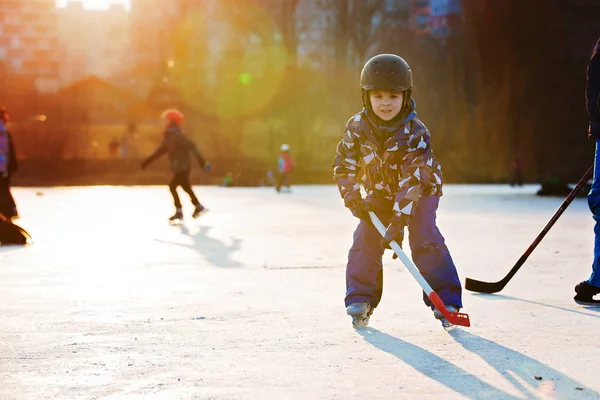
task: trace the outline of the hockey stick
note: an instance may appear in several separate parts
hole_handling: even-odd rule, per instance
[[[391,240],[390,246],[403,263],[408,270],[417,281],[430,300],[437,310],[441,312],[448,322],[454,325],[458,325],[468,327],[470,326],[470,320],[467,313],[454,312],[447,310],[443,302],[439,296],[431,287],[424,278],[410,258],[406,255],[397,242]],[[372,223],[382,236],[384,237],[386,233],[386,229],[374,212],[369,212]]]
[[[465,288],[470,291],[492,294],[501,291],[521,267],[550,229],[566,209],[587,181],[589,180],[593,173],[593,165],[592,165],[569,194],[547,224],[526,251],[509,272],[505,278],[497,282],[486,282],[475,280],[470,278],[466,278]]]

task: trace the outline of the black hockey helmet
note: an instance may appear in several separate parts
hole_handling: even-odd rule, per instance
[[[412,72],[410,67],[404,59],[394,54],[380,54],[373,57],[366,62],[361,72],[360,81],[361,88],[366,91],[375,90],[386,90],[403,92],[412,89]]]
[[[385,90],[402,92],[403,96],[403,102],[402,109],[398,117],[401,118],[407,111],[410,107],[412,92],[412,72],[410,67],[404,59],[394,54],[380,54],[373,57],[366,62],[361,72],[360,81],[363,105],[375,118],[371,105],[369,97],[369,91],[374,90]]]

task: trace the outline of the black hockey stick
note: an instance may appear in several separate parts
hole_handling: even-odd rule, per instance
[[[569,194],[547,224],[526,251],[520,258],[510,271],[505,278],[497,282],[485,282],[472,279],[466,278],[465,288],[470,291],[485,293],[495,293],[501,291],[521,267],[550,229],[566,209],[584,185],[591,177],[593,173],[593,165],[592,165]]]

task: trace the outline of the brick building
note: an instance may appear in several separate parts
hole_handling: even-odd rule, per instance
[[[114,83],[122,83],[119,79],[123,74],[126,63],[125,57],[129,48],[130,32],[130,14],[126,6],[122,4],[110,4],[106,9],[93,10],[85,9],[81,2],[70,2],[65,6],[57,9],[59,30],[59,40],[61,48],[61,65],[60,70],[61,86],[66,86],[72,83],[93,75],[100,77]]]
[[[22,76],[33,81],[38,91],[43,92],[54,92],[58,90],[59,80],[59,46],[57,32],[57,18],[55,0],[1,0],[0,5],[0,62],[9,73]]]

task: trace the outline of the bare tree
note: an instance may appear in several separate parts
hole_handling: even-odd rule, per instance
[[[336,66],[348,63],[355,66],[365,61],[369,48],[381,33],[388,20],[385,16],[385,0],[320,0],[319,5],[329,17],[329,21],[331,33],[335,38],[334,47]]]
[[[297,50],[298,40],[296,26],[296,11],[299,1],[300,0],[268,0],[266,1],[272,3],[270,8],[274,14],[274,18],[281,34],[287,51],[290,67],[295,69],[297,61]]]

